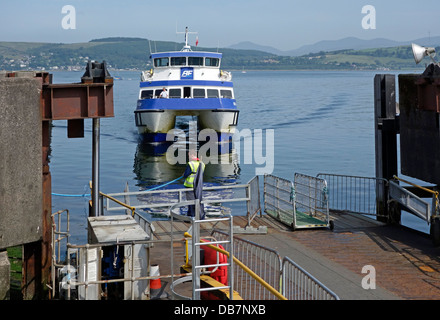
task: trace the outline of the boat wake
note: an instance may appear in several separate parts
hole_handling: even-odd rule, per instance
[[[328,104],[323,105],[311,111],[311,112],[300,117],[292,120],[279,123],[275,124],[272,128],[273,129],[281,127],[288,127],[294,125],[303,124],[307,124],[311,122],[314,122],[318,120],[325,119],[335,114],[337,110],[347,105],[350,100],[347,95],[338,95],[332,97],[332,101]]]

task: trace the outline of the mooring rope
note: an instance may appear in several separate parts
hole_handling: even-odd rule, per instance
[[[89,194],[66,194],[52,193],[52,195],[56,196],[71,197],[86,197],[91,195]]]
[[[183,179],[183,175],[173,180],[161,185],[145,190],[146,191],[150,191],[155,190],[168,185],[181,179],[182,177]]]

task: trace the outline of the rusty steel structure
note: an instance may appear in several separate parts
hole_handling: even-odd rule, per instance
[[[22,293],[24,299],[43,299],[50,298],[48,287],[50,279],[51,255],[51,231],[52,227],[51,214],[52,201],[51,196],[51,175],[49,165],[50,139],[50,131],[51,121],[58,120],[67,120],[68,124],[67,134],[69,138],[75,138],[84,137],[84,119],[93,119],[93,137],[92,210],[91,215],[98,215],[99,171],[99,118],[114,117],[113,92],[113,79],[107,70],[105,61],[101,63],[88,61],[86,70],[79,83],[58,84],[52,84],[52,74],[45,72],[34,72],[34,78],[40,83],[40,106],[42,126],[42,167],[43,205],[41,216],[43,229],[41,241],[23,244],[23,260]],[[16,77],[18,72],[8,72],[5,77]]]

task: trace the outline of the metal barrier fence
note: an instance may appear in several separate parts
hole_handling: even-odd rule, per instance
[[[280,292],[283,296],[289,300],[339,300],[338,296],[330,290],[318,280],[288,257],[282,259],[277,251],[247,240],[234,236],[234,253],[237,258],[252,269],[255,273],[271,286]],[[273,300],[277,298],[243,271],[236,268],[234,275],[234,289],[238,291],[243,299],[264,300]],[[218,240],[226,239],[227,235],[225,232],[219,230],[214,230],[211,235]]]
[[[272,287],[280,293],[281,258],[276,251],[258,244],[234,236],[234,249],[233,247],[234,256]],[[234,288],[244,300],[278,300],[278,298],[269,291],[261,284],[242,269],[236,267],[234,270]],[[229,237],[227,233],[219,230],[214,230],[211,235],[218,240],[224,240]],[[231,252],[229,246],[225,246],[225,250]]]
[[[370,177],[354,176],[333,174],[323,173],[319,173],[317,176],[327,181],[329,200],[329,208],[333,211],[342,211],[367,215],[373,215],[378,216],[377,209],[377,198],[378,190],[382,190],[387,187],[387,180],[385,179]]]
[[[282,262],[282,293],[288,300],[339,300],[338,296],[322,284],[308,272],[302,268],[289,258],[285,257]]]

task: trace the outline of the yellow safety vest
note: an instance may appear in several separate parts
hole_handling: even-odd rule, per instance
[[[194,179],[197,172],[197,170],[201,162],[199,161],[192,161],[188,162],[188,164],[190,167],[192,172],[186,179],[183,186],[192,188],[194,185]],[[202,161],[202,168],[204,171],[204,167],[205,165]]]

